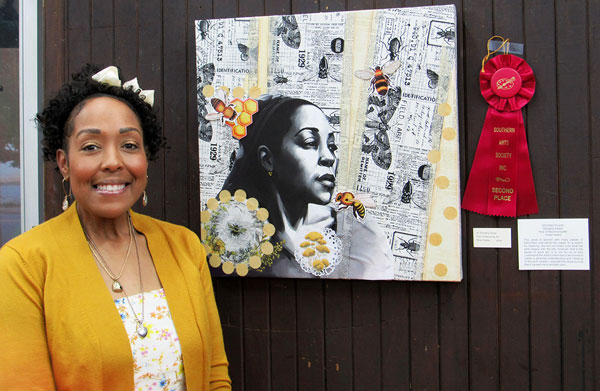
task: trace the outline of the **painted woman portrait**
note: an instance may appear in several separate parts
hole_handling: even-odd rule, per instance
[[[258,98],[259,110],[254,116],[246,137],[240,140],[240,148],[230,173],[222,188],[232,193],[239,189],[245,190],[248,196],[256,198],[270,213],[269,220],[276,227],[276,235],[271,239],[273,243],[284,242],[279,258],[266,270],[254,275],[259,276],[295,277],[306,278],[313,276],[304,271],[296,261],[293,254],[304,239],[304,234],[309,231],[323,232],[327,227],[336,231],[337,213],[333,206],[332,199],[335,195],[338,154],[335,135],[336,131],[330,124],[326,115],[318,106],[306,100],[284,96],[264,95]],[[337,278],[393,278],[391,253],[379,257],[383,252],[375,241],[373,254],[377,254],[378,258],[385,261],[384,273],[372,271],[382,269],[380,261],[367,260],[367,264],[352,257],[352,249],[343,274],[335,271],[330,277]],[[373,232],[385,241],[382,231],[372,230],[368,224],[357,223],[357,230],[352,227],[353,235]],[[383,243],[384,249],[390,245]],[[375,269],[368,264],[375,264]]]
[[[335,229],[335,213],[329,204],[334,194],[338,159],[334,131],[330,125],[326,116],[319,107],[306,100],[281,96],[264,95],[258,98],[259,112],[253,116],[253,124],[248,127],[248,135],[241,140],[236,160],[223,188],[233,192],[238,189],[244,189],[249,197],[255,197],[270,213],[269,220],[277,229],[273,242],[285,241],[280,259],[274,262],[273,266],[262,272],[260,276],[311,277],[299,267],[293,256],[294,249],[301,238],[297,238],[297,232],[306,230],[307,226],[313,226],[314,230]]]

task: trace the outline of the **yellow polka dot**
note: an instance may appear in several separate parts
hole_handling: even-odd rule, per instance
[[[214,198],[210,198],[207,202],[207,207],[212,210],[216,210],[218,207],[218,201]]]
[[[248,273],[248,267],[246,264],[240,263],[235,268],[236,271],[239,276],[246,276]]]
[[[207,85],[202,88],[202,93],[205,97],[209,98],[213,96],[215,91],[213,86],[211,85]]]
[[[449,185],[449,181],[447,177],[445,176],[441,176],[436,179],[436,185],[441,189],[446,189]]]
[[[438,233],[432,233],[429,237],[429,242],[434,246],[439,246],[442,242],[442,236]]]
[[[261,221],[265,221],[268,219],[269,213],[267,209],[263,208],[259,208],[256,213],[256,217]]]
[[[246,198],[246,193],[244,190],[240,189],[239,189],[235,191],[234,195],[234,199],[239,202],[244,202]]]
[[[261,247],[261,252],[266,255],[268,255],[272,254],[274,249],[273,246],[270,242],[263,242],[260,247]]]
[[[434,268],[434,273],[438,276],[443,277],[447,274],[448,270],[447,266],[441,263],[438,263]]]
[[[254,86],[250,88],[249,93],[249,97],[254,98],[256,98],[261,95],[261,91],[260,87],[256,86]]]
[[[443,129],[442,134],[443,138],[447,140],[453,140],[456,136],[456,132],[453,128],[449,127]]]
[[[444,209],[443,213],[446,219],[451,220],[455,219],[456,218],[458,213],[456,208],[450,206]]]
[[[273,236],[275,232],[275,227],[273,224],[269,223],[268,223],[263,226],[263,234],[266,236]]]
[[[256,210],[258,207],[258,200],[257,202],[256,198],[250,198],[246,201],[246,205],[249,211],[250,210]]]
[[[206,239],[207,233],[206,229],[202,228],[201,227],[200,233],[200,237],[202,241],[205,241]]]
[[[255,269],[259,268],[261,265],[261,258],[258,256],[253,256],[249,258],[249,266]]]
[[[441,153],[437,150],[433,150],[429,152],[428,156],[428,160],[432,163],[437,163],[440,161],[441,157]]]
[[[235,267],[233,263],[229,261],[225,262],[224,262],[222,266],[222,269],[225,274],[230,274],[234,271]]]
[[[235,98],[241,98],[243,97],[245,92],[244,88],[238,86],[233,89],[233,93],[232,93]]]
[[[443,103],[438,106],[438,114],[442,116],[446,116],[450,114],[452,110],[450,105],[447,103]]]
[[[201,221],[202,223],[206,223],[210,221],[211,213],[209,212],[211,211],[205,210],[201,212]]]
[[[227,203],[230,201],[231,197],[231,193],[227,190],[222,190],[219,194],[219,200],[222,202]]]
[[[216,268],[220,266],[221,264],[221,259],[218,255],[214,254],[209,258],[209,262],[212,267]]]

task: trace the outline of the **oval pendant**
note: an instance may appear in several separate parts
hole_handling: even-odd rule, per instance
[[[148,330],[143,324],[139,324],[137,329],[136,331],[138,335],[142,338],[146,337],[147,333],[148,335]]]
[[[120,282],[115,280],[112,285],[112,290],[115,292],[121,292],[123,291],[122,284],[121,286]]]

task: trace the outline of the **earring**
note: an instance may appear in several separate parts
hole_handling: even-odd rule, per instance
[[[148,199],[146,191],[144,189],[142,199],[142,204],[144,207],[147,206],[148,202]]]
[[[273,172],[272,171],[268,171],[268,175],[271,176],[273,175]]]
[[[62,182],[63,191],[65,195],[62,204],[62,210],[65,211],[68,209],[69,205],[69,198],[70,198],[72,194],[71,192],[71,188],[69,188],[69,193],[67,194],[65,183],[65,182],[69,181],[67,179],[63,177]]]

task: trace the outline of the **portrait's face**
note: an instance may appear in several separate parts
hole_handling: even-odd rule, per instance
[[[289,199],[301,199],[308,203],[327,204],[331,199],[334,190],[338,159],[333,130],[323,112],[317,107],[310,105],[304,105],[297,108],[291,117],[291,127],[284,137],[279,151],[273,151],[273,177],[280,194]]]
[[[68,179],[80,213],[103,218],[114,218],[123,214],[139,199],[147,184],[147,171],[148,163],[144,149],[142,128],[138,117],[124,102],[108,97],[96,97],[86,102],[80,111],[72,120],[72,132],[68,139],[67,151],[57,150],[57,160],[61,173]]]

